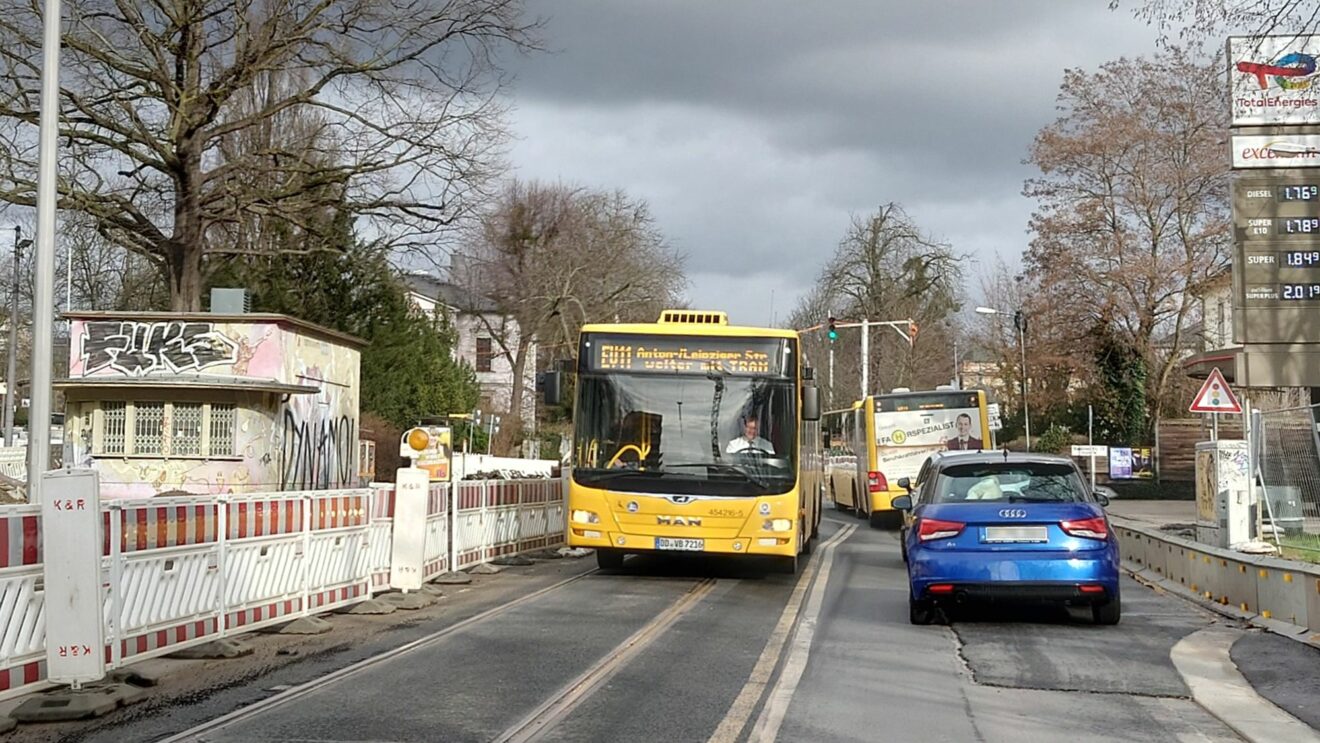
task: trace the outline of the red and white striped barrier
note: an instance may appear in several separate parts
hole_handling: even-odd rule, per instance
[[[44,593],[39,589],[43,574],[40,558],[40,507],[33,505],[0,507],[0,700],[40,688],[45,677],[45,648]]]
[[[107,594],[107,662],[113,667],[125,662],[170,652],[182,644],[211,640],[220,633],[217,619],[220,591],[221,544],[217,518],[224,505],[215,497],[172,497],[104,503],[102,513],[104,571],[110,576]]]
[[[102,581],[105,588],[106,658],[109,669],[221,637],[348,605],[388,588],[393,524],[393,486],[378,486],[371,489],[113,500],[102,504]],[[448,570],[470,567],[498,556],[562,543],[565,525],[562,485],[557,479],[518,481],[467,481],[429,486],[423,576],[426,581]],[[32,505],[0,506],[0,699],[32,691],[45,684],[45,608],[42,586],[40,507]]]
[[[449,521],[450,499],[450,485],[446,483],[436,483],[429,486],[427,507],[425,548],[423,570],[423,581],[428,581],[450,569],[450,525]]]

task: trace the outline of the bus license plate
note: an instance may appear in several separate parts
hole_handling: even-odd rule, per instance
[[[655,549],[660,550],[693,551],[704,551],[704,539],[680,538],[661,538],[657,537],[655,541]]]
[[[1048,541],[1048,531],[1046,526],[1024,526],[994,527],[986,527],[985,534],[985,541],[997,543],[1043,543]]]

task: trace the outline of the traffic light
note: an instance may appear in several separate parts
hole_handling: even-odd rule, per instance
[[[828,319],[828,329],[827,333],[828,339],[832,342],[836,341],[838,337],[838,332],[836,326],[836,318],[831,315]]]
[[[909,344],[914,344],[918,334],[918,324],[914,321],[909,320],[908,325]]]

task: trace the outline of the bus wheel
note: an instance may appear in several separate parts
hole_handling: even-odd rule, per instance
[[[837,497],[837,492],[831,483],[831,498],[834,504],[834,508],[839,511],[846,511],[850,509],[840,502]]]
[[[860,519],[867,519],[869,515],[869,509],[861,497],[854,490],[855,500],[855,506],[854,515]]]
[[[613,570],[622,569],[625,555],[622,551],[610,549],[596,549],[596,557],[598,568],[604,570]]]
[[[800,531],[801,548],[801,554],[806,555],[810,555],[812,552],[812,538],[814,537],[808,535],[804,522]]]

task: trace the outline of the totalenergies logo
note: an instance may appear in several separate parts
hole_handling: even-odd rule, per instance
[[[1298,52],[1290,52],[1269,63],[1237,62],[1236,69],[1240,72],[1254,76],[1262,90],[1270,87],[1269,79],[1272,78],[1275,85],[1285,90],[1300,90],[1309,88],[1317,68],[1316,57]]]

